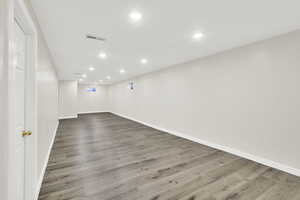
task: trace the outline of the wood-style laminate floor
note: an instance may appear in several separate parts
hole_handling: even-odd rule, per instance
[[[288,174],[236,156],[156,130],[109,113],[80,115],[78,119],[61,120],[41,190],[39,200],[178,200],[300,200],[300,178]]]

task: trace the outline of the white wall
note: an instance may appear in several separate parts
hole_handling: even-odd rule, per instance
[[[9,122],[8,118],[9,114],[8,109],[9,105],[8,92],[9,94],[8,85],[9,81],[8,56],[8,44],[9,40],[8,29],[11,12],[13,5],[11,1],[7,0],[1,0],[0,3],[0,114],[1,112],[0,119],[1,134],[0,145],[0,200],[8,200],[8,189],[9,179],[8,174],[9,144],[9,125],[8,127]]]
[[[78,113],[78,98],[77,94],[78,90],[78,85],[77,81],[59,81],[59,118],[63,119],[64,118],[76,118]]]
[[[53,138],[55,134],[56,129],[58,125],[58,82],[57,77],[50,59],[47,49],[42,41],[40,41],[39,46],[39,64],[37,73],[38,97],[38,159],[38,166],[39,174],[41,174],[43,169],[44,164],[47,157],[48,150],[51,144]]]
[[[300,144],[300,96],[299,92],[300,78],[300,30],[286,35],[232,50],[219,54],[176,66],[163,71],[153,73],[134,79],[136,89],[132,91],[128,89],[128,82],[124,82],[110,86],[109,93],[112,112],[117,113],[172,132],[183,134],[189,138],[193,138],[240,152],[280,164],[300,170],[299,148]]]
[[[108,109],[107,94],[107,86],[94,85],[80,84],[78,86],[78,95],[79,113],[83,113],[102,112],[106,112],[110,109]],[[96,92],[89,92],[88,93],[87,88],[92,88],[90,87],[96,88]]]
[[[0,125],[1,129],[0,152],[0,199],[5,200],[12,199],[8,196],[15,192],[11,174],[8,174],[9,170],[8,169],[9,160],[14,160],[13,153],[9,154],[14,150],[8,151],[14,146],[8,134],[14,131],[14,127],[11,127],[9,118],[11,113],[7,111],[12,101],[8,99],[10,90],[9,89],[9,85],[14,81],[11,77],[13,76],[12,69],[8,68],[9,64],[11,61],[8,57],[8,52],[10,51],[9,42],[13,35],[10,31],[12,30],[14,19],[13,13],[14,1],[8,0],[2,0],[0,3],[0,92]],[[33,133],[38,135],[38,147],[37,152],[38,158],[37,162],[38,178],[42,177],[43,165],[47,158],[47,152],[50,146],[50,142],[54,135],[54,131],[58,122],[58,82],[52,59],[45,43],[37,22],[28,1],[24,1],[29,9],[38,31],[38,55],[37,78],[37,95],[38,107],[37,105],[38,122],[37,133]]]

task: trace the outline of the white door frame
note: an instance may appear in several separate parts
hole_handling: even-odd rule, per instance
[[[37,54],[37,31],[31,17],[23,0],[13,0],[13,10],[9,13],[13,13],[9,17],[9,50],[8,56],[9,78],[10,80],[8,86],[9,91],[8,98],[10,99],[8,108],[9,112],[9,166],[8,173],[9,177],[8,190],[9,200],[16,200],[14,189],[16,179],[14,176],[16,169],[16,158],[14,149],[16,144],[15,121],[15,107],[14,103],[15,93],[15,69],[13,64],[14,54],[13,46],[14,42],[14,21],[16,20],[25,33],[27,40],[27,49],[25,77],[26,75],[25,86],[26,90],[25,109],[26,113],[25,118],[25,129],[34,132],[31,136],[24,138],[25,146],[25,186],[24,190],[25,194],[25,200],[34,200],[36,194],[37,180],[37,99],[36,90],[37,86],[36,82]]]

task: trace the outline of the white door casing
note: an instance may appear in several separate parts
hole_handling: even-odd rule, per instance
[[[25,34],[17,22],[15,20],[14,29],[14,62],[13,62],[15,69],[15,121],[16,129],[15,135],[16,143],[15,147],[16,163],[16,198],[21,200],[25,199],[25,145],[24,140],[26,139],[22,135],[22,133],[25,129],[26,125],[25,124],[25,94],[26,96],[25,87],[26,65],[26,36]]]

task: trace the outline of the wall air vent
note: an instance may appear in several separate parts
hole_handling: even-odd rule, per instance
[[[106,39],[104,38],[89,34],[87,34],[86,37],[88,39],[90,39],[102,41],[106,41]]]

